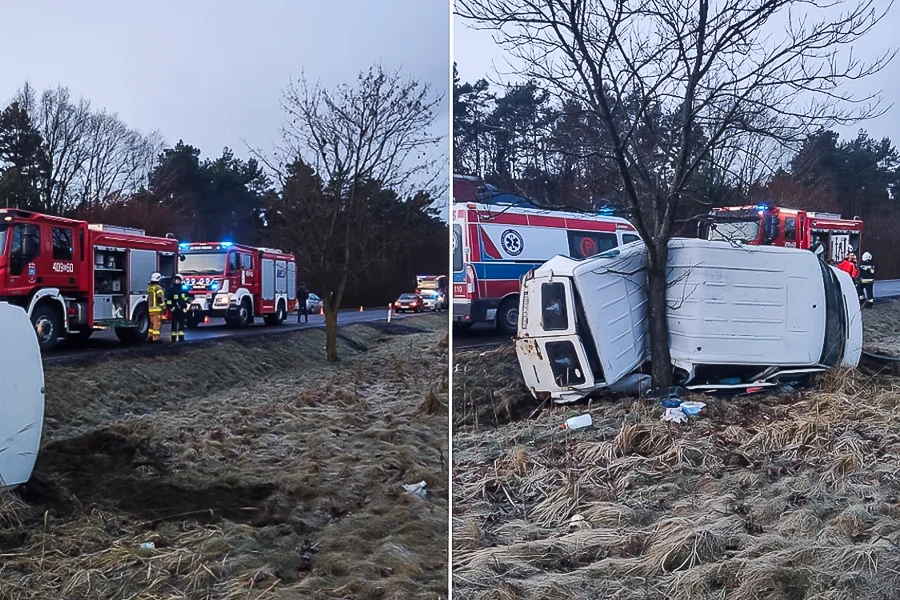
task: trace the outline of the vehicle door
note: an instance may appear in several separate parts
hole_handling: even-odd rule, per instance
[[[63,289],[75,287],[79,274],[77,270],[80,265],[77,254],[78,253],[76,236],[79,234],[72,227],[66,226],[48,225],[43,229],[50,232],[49,238],[44,241],[44,249],[48,254],[51,263],[49,268],[44,276],[44,283],[49,287],[56,287]]]
[[[16,223],[12,228],[11,234],[12,236],[10,258],[10,290],[20,289],[22,290],[31,288],[38,284],[43,285],[46,273],[38,271],[38,263],[42,257],[42,234],[40,225],[31,223]]]

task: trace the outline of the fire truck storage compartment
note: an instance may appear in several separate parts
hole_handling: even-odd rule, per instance
[[[263,282],[263,300],[275,300],[275,294],[283,294],[287,292],[287,278],[283,277],[277,277],[277,272],[286,270],[286,263],[282,260],[277,261],[270,258],[265,258],[262,260]]]
[[[290,261],[287,265],[287,292],[289,301],[295,300],[297,287],[296,282],[296,264]]]
[[[127,318],[126,311],[126,279],[127,251],[123,248],[96,246],[94,250],[94,299],[94,320],[110,320]]]

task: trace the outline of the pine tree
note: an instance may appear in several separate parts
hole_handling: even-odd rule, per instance
[[[27,111],[17,102],[12,102],[0,115],[0,204],[11,207],[41,211],[45,209],[41,201],[40,182],[49,176],[49,162],[42,147],[43,141],[39,132],[33,124]]]

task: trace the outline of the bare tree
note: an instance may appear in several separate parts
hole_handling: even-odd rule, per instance
[[[116,115],[102,111],[91,115],[88,121],[84,143],[88,157],[81,177],[80,204],[89,206],[101,204],[110,198],[136,193],[146,182],[162,143],[160,136],[156,132],[146,135],[129,127]]]
[[[274,167],[286,183],[280,213],[286,220],[287,241],[310,266],[322,288],[326,325],[328,361],[337,360],[337,316],[348,282],[374,264],[386,258],[402,237],[402,216],[393,214],[397,207],[384,194],[411,199],[413,190],[431,190],[430,199],[447,189],[447,183],[438,181],[446,166],[435,150],[442,137],[431,132],[442,97],[433,93],[428,85],[376,65],[359,74],[356,82],[341,84],[331,91],[302,79],[285,89],[282,105],[288,119],[282,131],[284,146],[279,152],[287,161]],[[386,232],[383,224],[391,223],[394,232]],[[408,201],[405,210],[416,209]],[[310,185],[313,180],[319,180],[321,185]]]
[[[614,159],[635,226],[646,244],[648,255],[648,309],[653,380],[656,386],[670,386],[672,376],[666,310],[668,244],[681,199],[698,169],[724,147],[740,152],[755,138],[768,138],[788,146],[796,143],[814,128],[847,124],[879,113],[877,96],[856,97],[842,89],[844,84],[880,71],[893,56],[891,52],[864,64],[848,50],[885,17],[889,6],[879,10],[877,0],[716,0],[504,0],[457,0],[457,12],[477,27],[496,31],[496,38],[523,75],[546,82],[562,96],[580,100],[605,128],[606,145],[596,151]]]
[[[18,92],[16,98],[32,117],[42,137],[44,151],[50,164],[50,169],[40,187],[43,210],[52,214],[61,214],[70,209],[98,204],[108,198],[134,194],[145,184],[155,159],[163,144],[160,135],[155,132],[146,135],[128,127],[114,114],[92,111],[90,102],[83,98],[74,101],[68,88],[62,86],[42,92],[39,99],[28,82]]]

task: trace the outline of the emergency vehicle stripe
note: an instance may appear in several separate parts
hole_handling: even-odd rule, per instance
[[[484,255],[483,259],[489,258],[498,260],[502,259],[502,256],[493,243],[488,235],[484,232],[483,227],[479,227],[479,234],[480,232],[482,246],[484,250]]]
[[[627,223],[602,220],[566,217],[559,217],[544,215],[533,215],[502,213],[477,213],[477,220],[482,223],[488,223],[502,225],[512,225],[559,228],[593,231],[601,231],[614,232],[618,230],[634,231],[634,227]]]
[[[480,280],[491,280],[495,281],[512,280],[517,286],[520,277],[530,269],[539,267],[543,262],[527,263],[473,263],[477,279]]]
[[[509,294],[518,293],[520,292],[519,280],[505,281],[488,281],[482,282],[479,286],[480,296],[483,298],[501,298]]]

